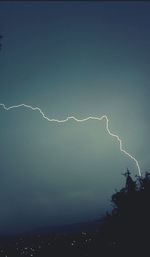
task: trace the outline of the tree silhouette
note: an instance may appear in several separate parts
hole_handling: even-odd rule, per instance
[[[1,51],[2,47],[1,41],[0,44],[0,49]],[[0,36],[0,42],[1,40],[3,38],[1,34]]]
[[[149,251],[149,237],[147,236],[150,232],[150,173],[146,171],[145,176],[139,177],[138,175],[135,180],[132,179],[131,174],[127,168],[127,172],[123,174],[126,179],[125,187],[113,194],[111,200],[113,207],[111,214],[107,215],[105,220],[106,225],[104,229],[106,236],[106,240],[108,241],[108,245],[112,245],[114,241],[115,245],[114,250],[116,255],[117,249],[120,256],[122,252],[123,254],[130,256],[131,250],[134,254],[134,256],[140,253],[144,256],[149,256],[145,254]]]

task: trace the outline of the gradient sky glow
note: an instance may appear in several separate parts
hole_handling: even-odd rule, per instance
[[[96,116],[100,117],[105,114],[108,116],[110,129],[122,139],[124,149],[137,158],[143,172],[149,169],[149,158],[150,146],[149,142],[150,118],[149,106],[150,92],[149,86],[150,80],[150,3],[146,2],[57,2],[8,3],[0,2],[0,32],[3,36],[0,57],[0,102],[8,106],[24,103],[41,108],[47,116],[51,118],[64,119],[68,116],[75,116],[80,119],[89,116]],[[84,123],[77,123],[73,120],[63,124],[49,123],[42,119],[38,112],[22,109],[12,110],[8,112],[0,107],[0,174],[1,178],[0,197],[1,208],[0,223],[0,233],[14,232],[43,226],[91,220],[100,217],[111,207],[110,198],[115,188],[119,189],[125,181],[121,175],[128,167],[132,172],[133,176],[138,173],[135,163],[120,152],[118,142],[107,134],[104,121],[88,121]]]

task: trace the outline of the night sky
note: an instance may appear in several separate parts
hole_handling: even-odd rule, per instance
[[[149,142],[150,120],[149,104],[150,92],[150,3],[146,2],[38,2],[18,2],[8,3],[0,2],[0,29],[2,48],[0,52],[0,102],[8,106],[24,103],[40,107],[49,118],[65,119],[68,115],[83,118],[91,115],[100,117],[106,113],[110,121],[110,129],[122,139],[124,149],[137,158],[142,172],[149,170],[149,158],[150,146]],[[107,134],[105,121],[89,121],[82,123],[71,121],[61,124],[48,122],[37,112],[22,108],[9,111],[0,108],[0,233],[9,233],[36,228],[49,225],[56,225],[86,221],[100,218],[105,212],[111,208],[110,198],[115,189],[120,189],[124,182],[122,174],[128,167],[134,176],[138,174],[135,162],[119,151],[119,145],[117,140]]]

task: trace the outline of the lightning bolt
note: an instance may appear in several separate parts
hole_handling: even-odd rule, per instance
[[[8,107],[5,106],[5,104],[1,103],[0,102],[0,106],[2,106],[4,110],[9,111],[9,110],[22,107],[30,109],[34,111],[38,111],[42,116],[44,119],[50,122],[53,122],[62,123],[66,122],[70,120],[73,120],[77,122],[84,122],[90,120],[95,120],[102,121],[104,119],[106,122],[106,129],[109,135],[117,139],[119,143],[120,151],[124,153],[127,156],[134,161],[137,167],[139,176],[141,176],[141,171],[138,160],[133,156],[127,152],[127,151],[123,149],[122,142],[118,135],[115,134],[110,131],[109,126],[109,120],[107,116],[106,115],[100,116],[102,117],[91,116],[81,119],[77,119],[77,118],[73,116],[69,116],[65,119],[60,120],[58,119],[53,118],[51,119],[47,117],[39,107],[35,107],[25,104],[21,104]]]

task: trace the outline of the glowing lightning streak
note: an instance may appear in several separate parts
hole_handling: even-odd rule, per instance
[[[43,118],[50,122],[52,122],[63,123],[69,121],[71,119],[75,120],[77,122],[82,122],[90,120],[98,120],[100,121],[104,119],[106,120],[106,129],[110,136],[114,137],[118,140],[120,148],[121,153],[122,152],[129,157],[134,161],[136,165],[138,170],[139,176],[141,176],[141,172],[139,164],[136,158],[131,155],[125,150],[124,150],[122,146],[122,142],[120,138],[116,135],[112,133],[109,129],[109,120],[107,116],[105,115],[104,115],[100,117],[90,116],[86,118],[82,119],[77,119],[77,118],[73,116],[69,116],[65,119],[61,120],[55,119],[51,119],[46,116],[45,115],[39,107],[33,107],[29,105],[25,104],[21,104],[8,107],[4,106],[6,105],[2,103],[0,103],[0,107],[1,105],[5,111],[6,110],[8,111],[12,109],[17,108],[23,107],[28,108],[34,111],[39,111]]]

